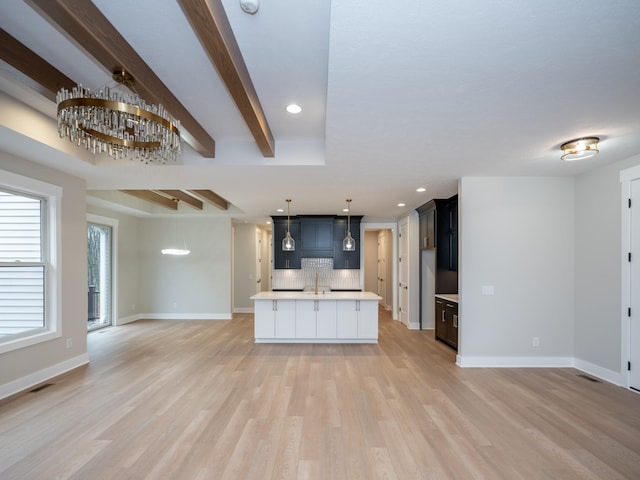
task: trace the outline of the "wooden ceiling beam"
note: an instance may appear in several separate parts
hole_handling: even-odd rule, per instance
[[[76,83],[8,33],[4,29],[0,29],[0,58],[7,63],[32,79],[46,90],[45,96],[50,100],[55,101],[57,92],[63,88],[70,89],[76,86]]]
[[[210,136],[158,77],[93,3],[89,0],[29,0],[30,4],[52,23],[56,25],[110,72],[117,68],[122,68],[134,77],[136,91],[149,103],[162,104],[170,114],[181,122],[181,134],[184,140],[204,157],[214,158],[215,154],[215,142]]]
[[[223,210],[228,210],[229,206],[229,202],[224,199],[211,190],[189,190],[204,199],[215,206]]]
[[[160,190],[159,192],[163,193],[184,202],[185,203],[196,209],[201,210],[203,209],[203,202],[189,194],[181,190]]]
[[[229,91],[264,157],[275,157],[275,142],[240,50],[230,25],[221,0],[177,0],[181,6],[209,57]]]
[[[151,202],[166,208],[173,210],[177,210],[178,201],[169,198],[153,191],[147,190],[119,190],[122,192],[141,199],[147,201]]]

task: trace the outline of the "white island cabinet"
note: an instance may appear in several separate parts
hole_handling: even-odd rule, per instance
[[[369,292],[330,292],[317,294],[306,292],[262,292],[251,297],[255,304],[254,313],[255,320],[254,331],[256,343],[377,343],[378,335],[378,303],[381,297]]]

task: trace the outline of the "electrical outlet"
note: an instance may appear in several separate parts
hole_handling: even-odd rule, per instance
[[[533,337],[532,342],[532,346],[535,347],[539,347],[540,345],[540,341],[539,337]]]
[[[486,286],[482,286],[482,295],[494,295],[494,286],[490,285]]]
[[[131,304],[131,311],[134,311],[135,309],[135,304]]]
[[[72,348],[73,343],[72,338],[67,338],[66,341],[66,348],[68,349]]]

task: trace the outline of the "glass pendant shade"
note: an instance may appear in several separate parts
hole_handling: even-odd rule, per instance
[[[351,236],[350,232],[347,232],[347,236],[344,238],[343,243],[343,251],[355,251],[355,241]]]
[[[287,231],[287,233],[285,237],[282,241],[282,250],[285,251],[295,251],[295,240],[291,237],[290,232]]]
[[[285,236],[282,241],[282,251],[295,251],[295,240],[291,237],[290,230],[290,211],[289,206],[292,199],[286,199],[287,205],[287,231]]]
[[[350,207],[351,199],[347,199],[348,209],[347,207],[348,217],[348,223],[347,234],[343,241],[343,251],[355,251],[355,241],[352,237],[350,231]]]

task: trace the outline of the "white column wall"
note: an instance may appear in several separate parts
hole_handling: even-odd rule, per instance
[[[504,365],[540,366],[547,365],[571,365],[574,348],[574,181],[570,178],[464,178],[460,181],[459,211],[460,265],[460,332],[458,362],[461,366]],[[483,287],[493,287],[494,295],[483,295]],[[533,347],[533,337],[539,338],[539,347]]]

